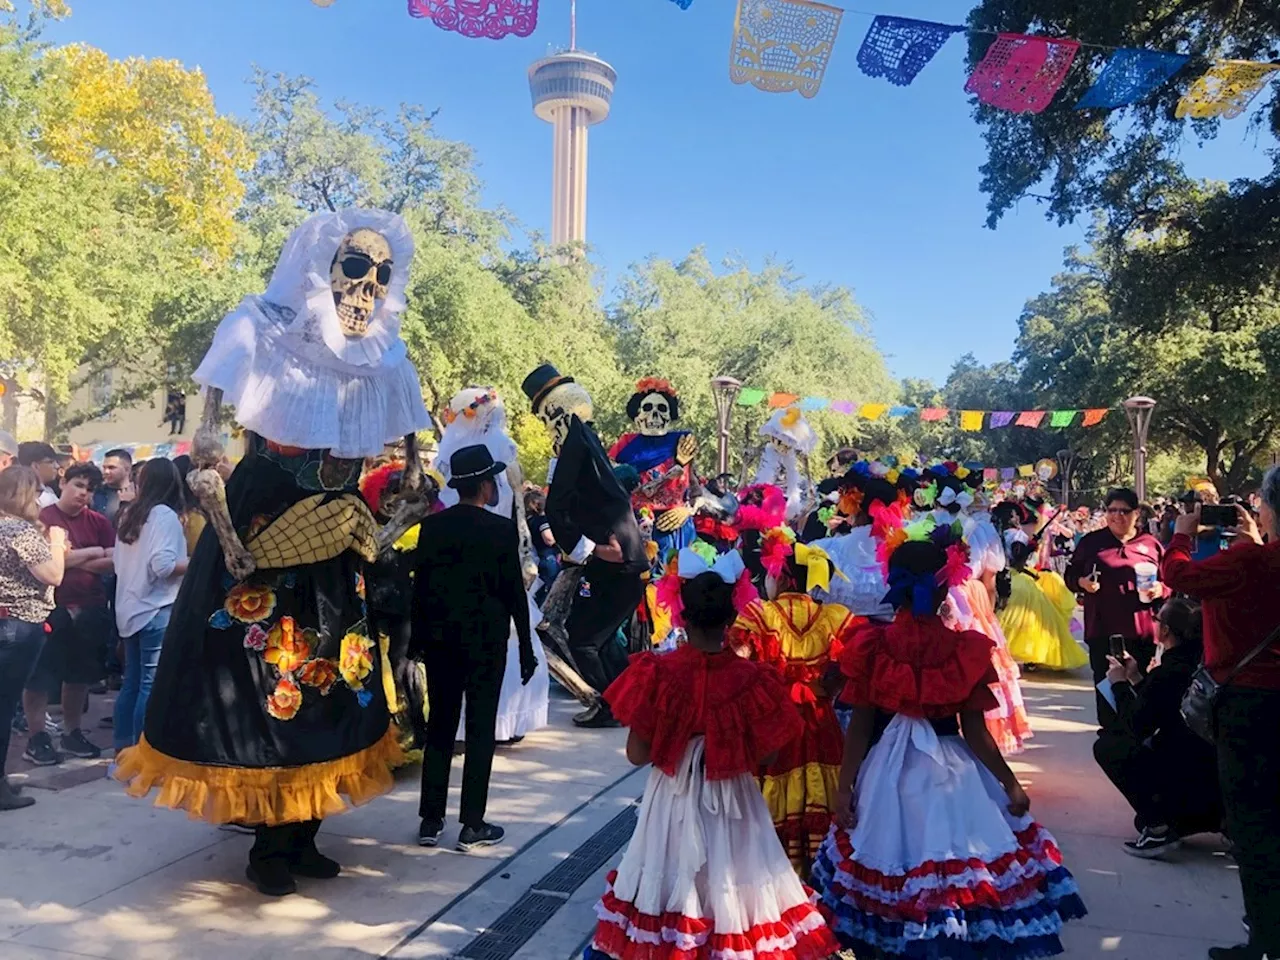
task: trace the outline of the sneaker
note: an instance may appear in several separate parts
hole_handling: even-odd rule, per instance
[[[100,696],[105,695],[108,691],[107,684],[104,680],[89,686],[88,693],[93,695]]]
[[[65,732],[61,715],[55,716],[46,712],[45,725],[45,731],[51,735],[59,735]]]
[[[440,836],[444,827],[444,821],[423,818],[421,821],[418,838],[419,845],[425,847],[434,847],[438,846]]]
[[[23,755],[24,759],[37,766],[52,766],[62,762],[62,757],[54,747],[51,736],[48,732],[43,732],[30,737]]]
[[[464,826],[460,834],[456,849],[462,852],[471,852],[481,848],[494,846],[502,842],[505,836],[505,832],[503,828],[483,822],[479,828]]]
[[[6,778],[0,775],[0,811],[8,811],[20,809],[31,806],[36,802],[33,797],[22,795],[20,789],[9,784]]]
[[[24,714],[19,713],[14,716],[11,722],[11,730],[15,733],[26,735],[29,729],[26,718]]]
[[[1163,831],[1157,832],[1150,828],[1145,828],[1136,840],[1124,842],[1124,852],[1136,857],[1146,859],[1160,859],[1169,852],[1176,850],[1181,846],[1182,842],[1181,838],[1171,830],[1166,827]]]
[[[63,752],[77,758],[90,759],[97,759],[101,757],[101,749],[89,741],[80,729],[76,729],[60,737],[60,747]]]

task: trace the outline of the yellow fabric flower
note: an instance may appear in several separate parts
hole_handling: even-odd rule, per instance
[[[276,605],[276,597],[273,590],[266,586],[241,583],[233,587],[228,593],[224,602],[224,608],[231,617],[240,622],[248,624],[262,622],[272,614]]]
[[[393,545],[393,549],[399,552],[409,552],[413,550],[418,546],[420,531],[420,525],[415,524],[400,537]]]
[[[333,660],[319,658],[310,660],[303,664],[297,675],[298,681],[305,685],[317,688],[322,695],[328,695],[339,675],[337,665]]]
[[[275,719],[284,721],[291,720],[296,715],[302,704],[302,693],[299,687],[288,677],[284,677],[278,683],[274,691],[267,699],[266,704],[268,713]]]
[[[293,618],[287,616],[281,618],[269,631],[263,656],[266,661],[276,666],[282,674],[291,674],[310,659],[311,651],[307,632],[298,629]]]
[[[370,638],[354,633],[348,633],[342,639],[339,666],[339,671],[343,679],[350,688],[357,691],[363,688],[363,681],[373,669],[373,642]]]

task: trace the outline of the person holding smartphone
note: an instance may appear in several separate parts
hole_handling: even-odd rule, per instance
[[[1079,594],[1083,607],[1085,636],[1094,683],[1102,682],[1109,668],[1110,636],[1123,637],[1124,647],[1144,673],[1155,654],[1155,604],[1165,594],[1158,580],[1158,569],[1165,549],[1154,535],[1139,528],[1139,499],[1134,491],[1123,488],[1112,489],[1104,499],[1106,526],[1082,537],[1065,574],[1068,586]],[[1098,726],[1105,730],[1115,725],[1118,715],[1102,694],[1097,695]]]

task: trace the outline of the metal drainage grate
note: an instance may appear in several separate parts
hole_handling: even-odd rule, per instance
[[[637,822],[637,812],[634,806],[630,806],[603,827],[531,887],[532,892],[558,894],[565,897],[572,893],[609,861],[619,849],[629,841]]]
[[[497,920],[459,951],[455,956],[469,960],[509,960],[532,936],[564,902],[562,897],[529,892],[499,916]]]

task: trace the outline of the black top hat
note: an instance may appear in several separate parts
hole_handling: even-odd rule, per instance
[[[483,445],[473,445],[459,448],[450,459],[450,471],[451,475],[448,485],[455,489],[461,481],[481,479],[494,476],[506,470],[506,464],[494,461],[487,447]]]
[[[548,393],[558,385],[575,382],[572,377],[561,375],[551,363],[544,363],[531,372],[524,380],[522,384],[522,391],[530,398],[532,410],[536,413]]]

